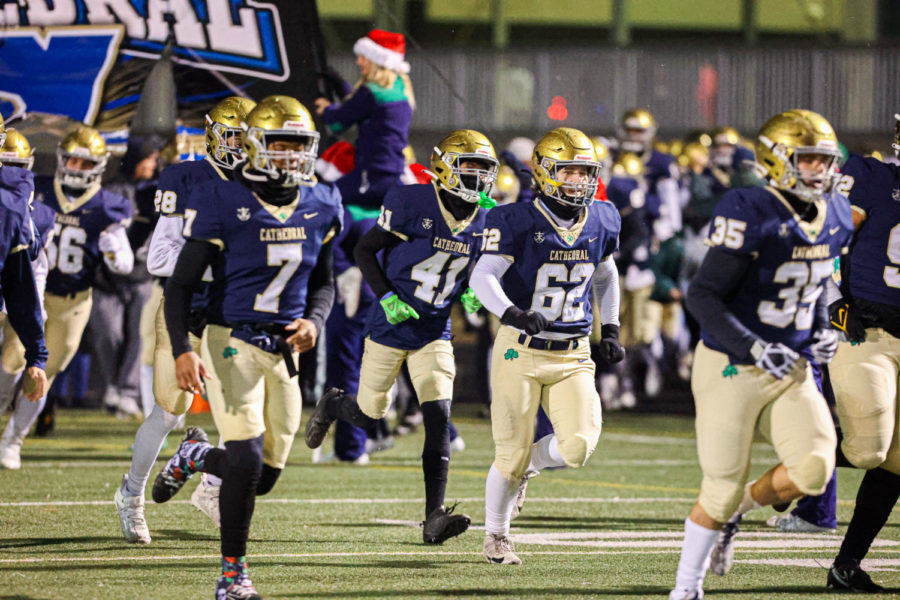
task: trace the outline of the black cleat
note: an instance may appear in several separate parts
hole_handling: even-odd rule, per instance
[[[425,544],[441,544],[448,539],[459,535],[467,530],[471,522],[470,516],[463,514],[453,514],[456,504],[448,509],[440,507],[433,510],[422,524],[423,528],[423,540]]]
[[[772,507],[776,512],[782,513],[786,511],[791,505],[791,501],[779,504],[773,504]]]
[[[328,415],[328,407],[329,403],[339,400],[344,394],[344,390],[337,388],[329,388],[318,401],[306,425],[305,432],[305,441],[307,446],[312,449],[320,448],[326,436],[331,425],[336,420]]]
[[[828,572],[826,588],[834,588],[838,591],[843,591],[855,593],[884,593],[886,590],[878,584],[874,583],[870,577],[860,566],[858,562],[852,560],[839,565],[833,564]]]

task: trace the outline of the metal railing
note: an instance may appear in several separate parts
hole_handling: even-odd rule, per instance
[[[593,133],[614,132],[617,117],[630,108],[640,106],[652,110],[665,136],[727,123],[745,132],[754,131],[769,117],[781,110],[796,107],[810,108],[827,116],[839,133],[856,134],[883,132],[892,127],[894,112],[900,112],[900,51],[896,48],[856,48],[684,49],[592,49],[485,51],[451,50],[408,55],[418,105],[413,124],[415,130],[443,131],[461,126],[490,131],[541,132],[563,123]],[[348,77],[357,74],[352,55],[344,53],[333,56],[333,64]],[[465,102],[456,99],[428,61],[447,78]],[[566,115],[564,120],[551,120],[547,111],[556,96],[555,116]]]

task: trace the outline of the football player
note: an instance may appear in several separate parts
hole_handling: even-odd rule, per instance
[[[49,355],[46,372],[51,385],[56,375],[65,369],[76,353],[91,311],[91,290],[96,270],[102,260],[114,273],[127,274],[132,270],[134,258],[126,233],[132,211],[131,203],[124,198],[101,188],[100,181],[106,167],[108,154],[105,142],[96,129],[83,125],[77,125],[63,136],[57,148],[57,167],[55,176],[37,176],[34,181],[35,199],[56,211],[53,240],[48,248],[49,270],[46,283],[45,308],[47,314],[45,333]],[[18,457],[24,438],[46,402],[46,396],[35,403],[20,402],[4,433],[0,451],[14,462]]]
[[[681,230],[682,223],[678,165],[674,157],[670,154],[654,149],[653,143],[658,127],[656,120],[648,110],[639,108],[626,111],[620,120],[617,156],[621,152],[630,152],[638,155],[644,164],[644,174],[647,186],[646,197],[647,216],[652,220],[650,224],[656,237],[661,241],[665,241]]]
[[[32,404],[44,396],[50,387],[45,372],[48,355],[44,337],[40,295],[29,252],[38,244],[29,209],[34,190],[32,174],[26,170],[0,163],[0,301],[5,307],[5,312],[0,315],[7,324],[5,335],[16,334],[16,343],[20,338],[24,346],[25,365],[27,376],[24,387],[25,396]],[[8,452],[5,448],[11,446],[11,436],[5,435],[0,444],[0,464],[7,468],[18,468],[18,452]],[[0,114],[0,147],[4,147],[8,134]],[[15,382],[3,380],[4,387]]]
[[[685,535],[672,600],[703,598],[702,584],[708,569],[721,576],[731,569],[734,554],[733,543],[742,516],[752,508],[789,502],[797,497],[822,493],[833,474],[836,436],[828,407],[815,381],[809,361],[827,364],[837,349],[836,331],[828,327],[827,301],[822,291],[837,258],[847,249],[853,226],[847,199],[832,191],[840,155],[836,137],[829,123],[819,115],[791,111],[773,116],[757,133],[756,159],[768,180],[767,186],[731,190],[715,208],[708,238],[709,249],[689,289],[686,304],[701,326],[701,342],[697,347],[692,372],[692,386],[696,407],[697,446],[703,477],[699,498],[685,523]],[[757,429],[772,443],[781,462],[746,487],[752,438]]]
[[[162,279],[171,276],[180,251],[185,242],[182,232],[186,205],[193,192],[205,182],[213,180],[233,180],[235,168],[243,158],[241,149],[242,123],[255,105],[251,99],[232,96],[217,103],[206,116],[206,159],[173,164],[161,173],[155,198],[159,218],[150,243],[147,262],[150,273]],[[162,284],[156,284],[145,309],[155,314],[155,344],[152,372],[142,371],[142,378],[152,378],[154,406],[136,433],[130,470],[123,478],[114,498],[124,537],[131,543],[150,543],[151,539],[144,515],[144,494],[147,481],[167,435],[174,429],[193,401],[193,394],[179,389],[175,374],[175,365],[164,317]],[[200,342],[208,317],[207,310],[210,299],[209,283],[204,283],[192,299],[191,346],[195,352],[207,356],[208,349]],[[191,497],[192,504],[209,516],[218,527],[219,521],[218,501],[219,481],[215,476],[207,476]],[[208,378],[207,394],[222,396],[218,378]],[[205,362],[212,368],[208,356]]]
[[[43,203],[31,203],[31,216],[35,232],[34,244],[28,249],[42,310],[46,280],[49,264],[47,250],[52,239],[55,216],[55,212]],[[3,328],[2,349],[0,353],[0,410],[5,410],[15,395],[17,382],[26,366],[25,350],[8,320]],[[6,170],[7,175],[12,174],[17,167],[30,171],[33,164],[33,150],[26,137],[13,128],[6,128],[6,141],[0,147],[0,165],[14,168]],[[15,469],[20,467],[20,463],[18,453],[0,454],[0,464],[5,468]],[[0,318],[5,321],[5,312]]]
[[[425,436],[422,460],[425,483],[426,501],[423,539],[426,544],[438,544],[467,530],[471,518],[443,507],[450,461],[450,435],[449,424],[455,367],[450,328],[450,311],[453,303],[459,299],[468,312],[475,312],[481,306],[466,285],[469,269],[478,251],[476,236],[482,232],[485,212],[481,206],[494,204],[488,197],[500,167],[493,146],[483,134],[473,130],[452,131],[434,149],[430,160],[434,183],[395,187],[385,197],[377,224],[358,243],[354,255],[364,277],[380,301],[370,309],[357,398],[333,388],[324,395],[306,426],[306,442],[309,447],[318,448],[335,418],[350,422],[360,427],[370,428],[390,410],[390,390],[405,360],[421,406]]]
[[[481,302],[502,324],[495,338],[491,372],[491,414],[496,455],[487,477],[484,558],[497,564],[521,564],[509,536],[510,519],[519,490],[523,492],[529,474],[549,467],[582,467],[593,452],[601,432],[601,404],[595,388],[595,370],[588,339],[593,320],[591,292],[599,303],[602,325],[600,352],[603,359],[613,364],[625,357],[618,340],[618,277],[612,254],[617,249],[620,217],[613,203],[595,200],[601,168],[591,139],[579,130],[558,127],[542,137],[534,147],[531,164],[536,200],[497,207],[487,215],[482,240],[482,255],[474,268],[471,284]],[[543,403],[555,433],[534,442],[535,416]]]
[[[900,494],[900,442],[897,438],[898,386],[900,377],[900,223],[900,167],[852,153],[841,169],[839,190],[848,194],[856,230],[849,258],[842,265],[841,291],[844,296],[831,303],[832,322],[841,329],[845,336],[829,369],[836,398],[837,412],[843,435],[840,451],[853,466],[868,469],[860,485],[853,514],[841,547],[828,574],[827,587],[873,593],[884,592],[859,566],[875,537],[886,522]],[[895,155],[900,155],[900,118],[897,114],[893,147]]]
[[[216,179],[204,183],[189,196],[184,228],[185,243],[166,288],[165,318],[176,362],[176,378],[182,391],[199,391],[210,374],[189,341],[189,319],[192,289],[200,282],[206,269],[220,258],[221,312],[225,325],[209,323],[207,333],[213,368],[220,378],[223,398],[210,397],[212,412],[226,448],[213,448],[199,428],[189,428],[182,444],[154,481],[154,498],[158,488],[167,488],[167,500],[198,470],[222,478],[220,495],[222,574],[216,585],[216,599],[260,599],[248,575],[245,553],[256,496],[271,490],[285,465],[300,421],[301,397],[296,380],[298,354],[313,348],[334,300],[331,240],[340,229],[343,212],[338,191],[331,185],[317,184],[313,175],[319,138],[308,110],[296,99],[281,97],[276,101],[262,101],[246,116],[243,147],[248,159],[232,182]]]

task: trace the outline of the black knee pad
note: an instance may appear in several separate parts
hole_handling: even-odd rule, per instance
[[[256,438],[248,440],[234,441],[230,441],[225,443],[228,458],[228,464],[230,468],[235,468],[247,471],[253,473],[261,473],[263,465],[263,436],[261,435]]]
[[[449,431],[448,426],[450,418],[451,404],[451,400],[447,399],[435,400],[421,403],[421,410],[423,417],[423,423],[425,430],[425,451],[442,451],[444,446],[449,444]]]
[[[256,491],[257,496],[265,495],[272,490],[282,471],[282,469],[277,468],[264,464],[262,466],[262,471]]]

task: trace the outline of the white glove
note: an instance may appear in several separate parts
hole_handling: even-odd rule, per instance
[[[813,338],[815,341],[809,348],[816,363],[820,365],[829,363],[833,358],[838,348],[839,340],[839,331],[827,328],[815,332]]]
[[[336,285],[340,301],[344,304],[344,309],[345,313],[348,318],[352,317],[358,312],[362,281],[362,273],[358,267],[353,266],[347,269],[335,277]]]
[[[122,249],[122,243],[121,238],[108,232],[105,231],[100,233],[98,244],[100,250],[104,253],[110,253],[114,254],[118,252]]]
[[[758,368],[762,369],[777,379],[781,379],[790,373],[796,364],[799,358],[799,354],[788,347],[780,343],[769,343],[756,341],[751,348],[751,354],[755,360],[755,364]]]

